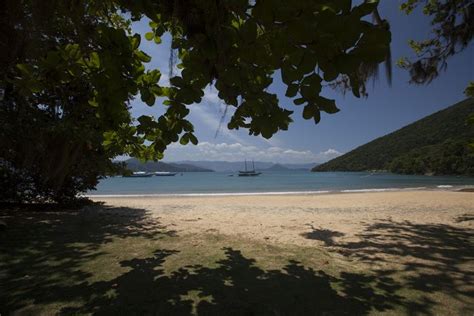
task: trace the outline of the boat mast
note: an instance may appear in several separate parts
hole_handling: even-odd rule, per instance
[[[245,171],[247,171],[247,162],[245,158]]]
[[[255,173],[255,169],[254,160],[252,160],[253,170]]]

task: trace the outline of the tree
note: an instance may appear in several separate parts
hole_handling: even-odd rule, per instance
[[[5,70],[1,84],[3,95],[0,120],[4,128],[1,133],[0,168],[6,176],[3,186],[8,186],[17,175],[25,174],[28,189],[18,186],[16,199],[22,199],[25,191],[31,191],[30,197],[60,200],[92,187],[111,165],[111,158],[121,154],[147,159],[160,159],[167,146],[173,142],[197,144],[193,126],[186,118],[189,104],[201,102],[206,87],[213,84],[223,102],[237,109],[227,125],[231,129],[246,128],[250,134],[269,138],[280,130],[287,130],[293,112],[287,107],[282,107],[276,95],[266,91],[275,76],[280,74],[287,87],[286,95],[296,105],[304,105],[303,118],[320,122],[320,112],[335,113],[339,110],[334,101],[321,96],[322,85],[333,83],[343,77],[355,96],[359,97],[370,74],[361,70],[375,66],[387,58],[391,38],[387,25],[375,25],[366,18],[377,9],[378,1],[368,0],[354,7],[349,0],[327,1],[285,1],[145,0],[138,1],[116,0],[66,2],[57,0],[47,2],[6,0],[1,18],[3,31],[1,67]],[[181,72],[172,76],[168,87],[157,85],[161,74],[159,69],[145,71],[145,64],[152,58],[139,50],[140,35],[130,33],[130,22],[150,18],[150,31],[144,37],[160,45],[163,33],[172,34],[171,64],[176,63]],[[165,98],[166,113],[156,119],[150,116],[141,116],[134,122],[130,115],[129,102],[138,96],[151,107],[158,98]],[[82,177],[86,170],[91,171],[88,180]]]
[[[399,61],[399,65],[403,68],[409,70],[411,77],[411,82],[418,84],[422,84],[429,83],[440,74],[440,71],[446,69],[448,59],[466,48],[473,39],[474,31],[474,3],[469,0],[408,0],[401,5],[401,10],[409,14],[417,7],[422,5],[424,14],[430,16],[432,19],[431,23],[433,27],[433,37],[422,41],[418,41],[410,40],[409,44],[416,54],[417,59],[413,61],[404,58]]]
[[[0,112],[0,167],[1,199],[9,201],[45,201],[54,200],[64,202],[75,198],[76,194],[95,187],[99,176],[103,175],[114,167],[110,159],[125,150],[117,147],[103,147],[104,134],[111,130],[124,133],[133,128],[127,104],[139,90],[152,87],[157,80],[155,72],[145,72],[142,60],[149,59],[138,50],[140,36],[127,36],[127,21],[117,14],[117,8],[106,3],[50,1],[46,3],[35,1],[6,1],[1,20],[3,33],[1,67],[4,71],[1,86],[4,92]],[[141,142],[137,139],[136,144],[123,144],[122,147],[131,146],[139,149]]]

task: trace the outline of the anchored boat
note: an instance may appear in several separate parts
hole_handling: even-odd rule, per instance
[[[178,173],[174,172],[154,172],[154,175],[157,176],[174,176]]]
[[[258,176],[262,173],[260,172],[256,172],[254,162],[252,159],[252,165],[253,169],[252,170],[248,170],[247,167],[247,162],[245,159],[245,170],[243,171],[239,171],[238,177],[239,176],[240,177],[246,176],[244,177],[253,176]]]
[[[141,171],[137,172],[133,172],[133,173],[129,175],[125,175],[124,177],[151,177],[153,174]]]

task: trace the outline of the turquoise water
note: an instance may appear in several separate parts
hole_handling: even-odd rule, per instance
[[[367,191],[390,190],[412,188],[452,188],[468,186],[474,186],[474,178],[447,176],[415,176],[399,175],[388,173],[379,173],[373,174],[366,172],[337,172],[315,173],[307,171],[292,171],[290,172],[265,172],[257,177],[246,177],[228,176],[232,173],[224,172],[194,173],[185,173],[170,177],[128,178],[117,177],[102,179],[99,184],[96,191],[92,191],[87,194],[92,195],[187,195],[242,194],[246,193],[255,194],[274,194],[311,193]]]

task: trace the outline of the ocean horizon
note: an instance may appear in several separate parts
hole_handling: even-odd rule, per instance
[[[87,192],[86,196],[97,197],[120,196],[138,197],[143,196],[201,196],[278,195],[315,194],[340,193],[375,192],[406,190],[434,189],[453,190],[474,186],[474,177],[456,176],[442,176],[402,175],[390,173],[352,172],[327,172],[317,173],[306,171],[290,170],[292,171],[264,172],[259,177],[238,177],[236,173],[226,172],[189,172],[179,173],[175,176],[169,177],[128,178],[124,177],[111,177],[100,180],[96,190]]]

